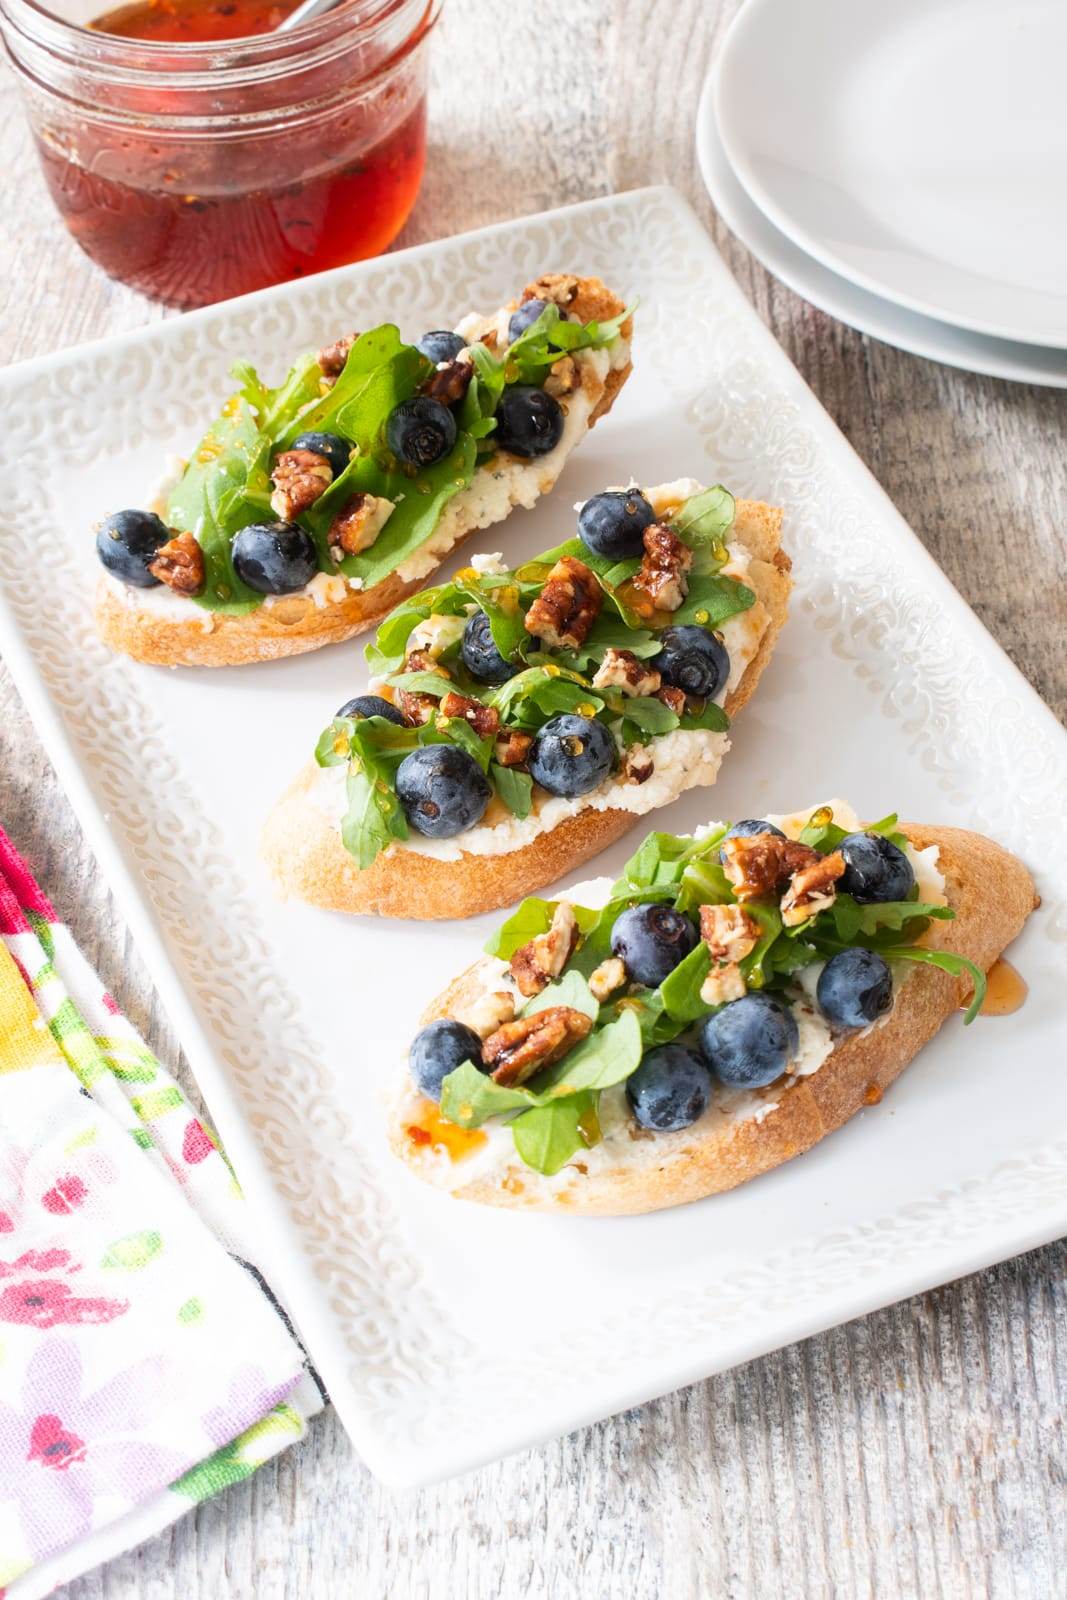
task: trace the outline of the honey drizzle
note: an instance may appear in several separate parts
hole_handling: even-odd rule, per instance
[[[985,1016],[1002,1016],[1011,1014],[1019,1010],[1025,1002],[1028,994],[1028,985],[1016,968],[1003,957],[994,962],[987,976],[987,992],[979,1013]]]
[[[432,1101],[424,1100],[416,1119],[406,1125],[405,1131],[410,1144],[416,1147],[443,1151],[454,1164],[466,1159],[487,1143],[487,1135],[479,1129],[466,1129],[448,1121],[442,1117],[438,1108]]]

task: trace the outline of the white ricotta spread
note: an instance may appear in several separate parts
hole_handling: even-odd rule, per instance
[[[443,1189],[456,1189],[474,1181],[492,1177],[546,1186],[557,1193],[575,1187],[602,1172],[648,1165],[651,1140],[635,1135],[624,1084],[602,1093],[599,1111],[602,1140],[550,1178],[528,1171],[516,1154],[511,1134],[505,1122],[484,1125],[485,1142],[468,1157],[455,1162],[441,1149],[428,1146],[418,1159],[424,1175]],[[717,1129],[748,1122],[760,1122],[777,1109],[790,1080],[814,1075],[831,1054],[835,1043],[828,1024],[815,1007],[815,991],[824,963],[818,962],[800,970],[791,1009],[798,1026],[799,1045],[784,1077],[767,1092],[727,1090],[717,1086],[709,1108],[691,1128],[675,1133],[653,1135],[656,1154],[663,1160]],[[924,900],[935,903],[944,881],[937,865],[937,845],[919,852],[907,847]],[[405,1060],[392,1104],[395,1116],[416,1120],[424,1103],[411,1081]],[[576,884],[564,897],[573,903],[597,909],[609,899],[613,879],[603,877]],[[478,966],[478,984],[482,994],[512,987],[506,962],[487,956]],[[818,805],[802,811],[766,817],[791,837],[797,837]],[[828,802],[839,825],[854,830],[861,825],[853,807],[837,799]],[[711,822],[696,829],[696,837],[718,830],[724,824]],[[863,1036],[888,1020],[891,1010],[859,1035]],[[894,999],[902,979],[894,972]]]
[[[567,459],[588,431],[590,415],[602,397],[608,374],[625,366],[630,354],[628,342],[620,337],[605,349],[577,351],[574,356],[583,377],[582,386],[561,402],[565,412],[564,430],[556,447],[546,455],[528,460],[499,454],[488,466],[477,469],[471,483],[448,501],[430,538],[394,570],[402,582],[417,582],[435,569],[464,535],[502,520],[518,505],[528,509],[553,487]],[[139,611],[150,611],[161,621],[188,622],[195,614],[206,619],[205,631],[212,631],[211,613],[165,586],[137,590],[111,578],[112,590]],[[345,580],[338,575],[318,574],[306,587],[285,596],[265,597],[265,603],[311,597],[317,607],[339,602],[363,587],[362,579]],[[509,312],[505,307],[488,319],[472,313],[455,330],[468,339],[495,326],[501,347],[506,346]],[[149,507],[160,512],[187,463],[174,455],[168,457],[165,471],[149,490]]]

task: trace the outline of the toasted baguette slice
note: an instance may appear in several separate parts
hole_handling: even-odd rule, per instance
[[[459,860],[444,860],[399,847],[384,854],[362,872],[342,843],[340,831],[312,799],[321,774],[312,761],[300,773],[268,819],[262,839],[262,856],[281,890],[327,910],[425,920],[468,917],[502,907],[562,877],[620,837],[641,819],[634,811],[586,808],[512,852],[493,855],[463,853]],[[786,616],[791,588],[790,559],[780,545],[782,512],[763,503],[740,500],[730,536],[745,545],[753,557],[745,580],[765,609],[767,624],[756,652],[724,707],[733,719],[751,697],[768,662]]]
[[[465,1184],[454,1182],[462,1169],[439,1150],[429,1152],[411,1131],[411,1095],[395,1109],[389,1131],[392,1151],[422,1177],[465,1199],[502,1207],[596,1215],[637,1214],[682,1204],[732,1189],[803,1153],[866,1106],[875,1102],[969,995],[969,984],[933,967],[917,964],[907,977],[886,1020],[869,1031],[843,1038],[815,1073],[755,1092],[768,1108],[735,1122],[708,1112],[688,1130],[632,1139],[624,1126],[613,1135],[626,1160],[615,1162],[606,1144],[586,1175],[573,1163],[551,1179],[532,1171],[506,1143],[500,1161]],[[902,830],[917,850],[937,844],[947,899],[957,915],[953,921],[932,923],[924,944],[962,954],[986,971],[1022,928],[1037,901],[1031,875],[1017,858],[985,837],[958,828],[903,825]],[[426,1010],[421,1024],[455,1013],[472,996],[476,967],[470,968]]]
[[[448,501],[433,537],[432,560],[418,561],[418,553],[400,566],[418,565],[418,572],[403,578],[399,570],[368,590],[343,592],[343,598],[318,604],[312,595],[300,594],[272,600],[246,616],[229,616],[210,611],[166,590],[136,590],[102,574],[95,597],[95,624],[102,639],[111,648],[144,663],[168,666],[226,666],[271,660],[302,653],[348,639],[373,625],[424,583],[429,574],[474,533],[504,518],[517,506],[529,507],[552,489],[568,457],[589,429],[610,410],[633,367],[628,358],[624,365],[609,368],[603,380],[582,362],[582,392],[589,412],[550,454],[524,463],[509,481],[507,497],[486,509],[481,493],[479,468],[471,485]],[[624,303],[596,277],[578,279],[578,291],[566,308],[582,322],[608,320],[625,310]],[[557,274],[537,281],[547,298]],[[632,339],[632,318],[620,329],[623,340]],[[580,418],[581,408],[570,401],[567,417]]]

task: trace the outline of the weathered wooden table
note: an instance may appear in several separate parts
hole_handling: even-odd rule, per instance
[[[1067,1300],[1063,1245],[1049,1247],[437,1489],[398,1498],[375,1485],[328,1411],[302,1444],[240,1486],[194,1510],[168,1534],[74,1584],[70,1599],[128,1596],[215,1600],[285,1597],[588,1596],[648,1600],[686,1596],[1049,1596],[1066,1594],[1063,1407],[1067,1378]],[[808,382],[962,593],[1059,715],[1067,711],[1065,543],[1067,395],[967,375],[899,353],[831,321],[770,279],[717,221],[701,188],[692,145],[693,116],[706,68],[735,0],[450,0],[436,42],[431,150],[424,190],[401,245],[651,181],[671,181],[695,202],[742,285]],[[0,819],[30,859],[91,960],[166,1062],[181,1052],[9,680],[0,672]],[[165,313],[97,274],[67,237],[44,195],[9,78],[4,80],[0,157],[6,175],[0,351],[12,360],[155,320]],[[62,447],[62,439],[41,439],[40,463]]]

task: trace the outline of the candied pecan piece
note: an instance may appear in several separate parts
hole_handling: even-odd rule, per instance
[[[273,492],[270,501],[271,507],[280,518],[288,520],[304,511],[317,500],[333,480],[332,466],[325,457],[311,450],[300,449],[284,452],[278,456],[272,469]]]
[[[454,404],[463,398],[471,382],[474,370],[470,360],[457,358],[434,371],[420,387],[420,393],[434,399],[447,406]]]
[[[425,724],[438,712],[438,701],[435,696],[399,687],[396,691],[397,702],[407,722],[414,726]],[[420,672],[430,672],[449,680],[451,674],[425,650],[414,650],[407,653],[402,671],[409,673]]]
[[[471,1027],[483,1041],[501,1027],[515,1018],[515,1000],[509,992],[495,991],[481,996],[464,1008],[454,1011],[455,1019]]]
[[[717,1006],[742,998],[747,991],[745,981],[739,967],[735,962],[714,967],[710,970],[701,987],[700,998],[705,1004]]]
[[[733,904],[707,904],[700,907],[700,927],[702,940],[707,945],[713,960],[719,963],[736,963],[752,952],[760,936],[760,926],[742,906]]]
[[[593,573],[585,563],[573,556],[563,556],[549,571],[540,595],[535,598],[524,619],[525,629],[552,648],[578,648],[585,641],[601,609],[604,594]]]
[[[175,533],[174,536],[158,549],[153,559],[148,565],[148,570],[170,588],[181,594],[192,596],[201,593],[205,583],[205,564],[202,550],[193,534],[188,532]]]
[[[569,274],[546,273],[526,286],[522,292],[521,301],[525,303],[531,300],[541,300],[555,303],[562,310],[570,306],[577,297],[580,289],[580,281],[576,276]]]
[[[575,914],[570,904],[564,901],[557,905],[549,929],[544,933],[536,936],[511,956],[510,971],[520,991],[524,996],[531,997],[541,992],[553,978],[558,977],[577,944],[579,932]]]
[[[680,607],[688,591],[687,575],[692,565],[693,553],[671,529],[662,524],[653,523],[645,531],[643,537],[644,551],[641,566],[633,580],[633,587],[648,595],[654,607],[664,611],[674,611]]]
[[[555,398],[560,399],[572,394],[581,386],[581,375],[579,367],[573,356],[565,355],[555,362],[550,369],[543,386],[545,392]]]
[[[455,691],[451,691],[440,701],[440,712],[446,718],[458,717],[466,721],[481,738],[495,735],[499,729],[500,722],[499,713],[495,708],[487,706],[475,699],[464,696]]]
[[[603,962],[591,973],[588,981],[590,990],[596,1000],[602,1002],[626,984],[628,976],[624,962],[618,957],[610,957]]]
[[[844,858],[838,850],[802,866],[793,873],[789,887],[781,901],[782,922],[786,927],[795,926],[833,905],[836,897],[836,883],[845,870]]]
[[[588,1035],[592,1028],[592,1020],[582,1012],[568,1006],[554,1006],[508,1023],[487,1038],[482,1049],[483,1063],[491,1069],[492,1080],[504,1086],[518,1086],[541,1069],[558,1061],[577,1043]]]
[[[686,706],[686,695],[684,690],[675,686],[665,686],[656,691],[656,697],[679,717],[684,714]]]
[[[639,745],[633,745],[628,748],[622,760],[620,775],[623,782],[639,785],[647,781],[654,771],[654,761],[647,748]]]
[[[765,896],[774,893],[796,872],[823,859],[808,845],[769,833],[735,837],[724,839],[722,847],[724,872],[739,901]]]
[[[349,352],[359,336],[356,332],[341,337],[318,351],[317,359],[321,372],[332,384],[343,371]]]
[[[592,680],[592,685],[595,689],[617,687],[627,696],[648,696],[660,689],[661,674],[628,650],[608,647],[605,652],[603,659]]]
[[[326,536],[335,560],[340,561],[347,555],[357,554],[371,547],[394,509],[393,501],[358,491],[349,497],[334,516]]]
[[[533,742],[533,735],[509,730],[496,739],[494,758],[499,765],[509,768],[522,767],[526,761]]]

